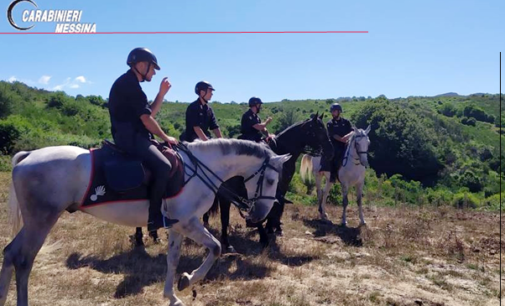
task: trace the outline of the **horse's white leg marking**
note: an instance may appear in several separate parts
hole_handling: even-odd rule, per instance
[[[164,290],[164,297],[169,298],[171,306],[180,306],[184,305],[176,296],[173,291],[174,279],[177,267],[179,262],[182,244],[182,235],[173,229],[169,230],[169,239],[167,259],[167,272]]]
[[[185,273],[182,274],[178,284],[178,289],[182,290],[190,286],[205,277],[217,258],[221,255],[221,245],[219,241],[201,224],[197,218],[192,218],[184,228],[184,235],[199,244],[203,245],[209,249],[209,253],[201,266],[194,270],[191,274]]]

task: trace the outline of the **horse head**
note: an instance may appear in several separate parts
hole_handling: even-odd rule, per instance
[[[370,143],[370,141],[368,135],[371,129],[371,126],[369,125],[366,130],[360,129],[354,127],[354,135],[353,135],[355,147],[357,154],[358,154],[361,165],[365,166],[366,167],[369,165],[368,160],[368,150]]]
[[[299,136],[303,138],[305,143],[313,149],[316,150],[322,146],[323,154],[327,159],[331,159],[334,153],[333,150],[333,146],[329,138],[325,125],[322,120],[324,116],[324,113],[319,116],[317,112],[315,115],[311,115],[311,117],[302,123],[301,127],[301,132]]]

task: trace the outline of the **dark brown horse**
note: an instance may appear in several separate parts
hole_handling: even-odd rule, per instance
[[[260,242],[265,248],[268,244],[268,237],[267,233],[273,233],[282,234],[281,222],[280,222],[286,202],[285,195],[287,193],[289,185],[295,172],[296,162],[301,153],[304,153],[307,146],[314,150],[322,149],[325,156],[332,157],[333,152],[333,148],[327,133],[326,127],[322,120],[324,115],[319,116],[317,114],[311,116],[311,118],[295,124],[287,128],[270,141],[268,145],[272,151],[279,155],[289,153],[292,157],[287,162],[283,164],[283,169],[277,189],[276,196],[277,200],[274,205],[267,218],[266,228],[263,227],[263,221],[256,224],[248,224],[249,227],[257,227],[260,235]],[[228,230],[230,215],[231,200],[234,196],[224,196],[224,192],[221,188],[212,207],[203,217],[204,224],[208,226],[209,214],[214,215],[221,209],[221,219],[222,229],[221,242],[223,252],[235,252],[235,249],[230,245],[228,237]],[[244,178],[240,177],[234,177],[222,184],[226,189],[234,191],[236,195],[247,198],[247,195],[244,184]],[[137,245],[142,245],[142,228],[137,228],[135,238]],[[156,242],[158,238],[157,232],[148,233]]]

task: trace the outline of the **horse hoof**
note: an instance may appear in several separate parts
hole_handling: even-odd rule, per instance
[[[230,254],[237,253],[237,252],[234,247],[230,245],[231,246],[229,246],[225,248],[224,247],[223,254]]]
[[[173,306],[185,306],[185,305],[181,300],[176,297],[170,299],[170,304],[168,305]]]
[[[283,236],[283,231],[280,229],[275,231],[275,235],[281,237]]]
[[[181,291],[185,289],[190,286],[190,282],[189,275],[188,273],[183,273],[180,278],[178,282],[178,290]]]

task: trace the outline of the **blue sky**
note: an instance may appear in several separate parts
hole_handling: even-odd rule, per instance
[[[499,51],[505,51],[504,1],[338,1],[334,0],[314,1],[263,0],[245,1],[200,0],[184,1],[151,0],[147,1],[34,0],[40,9],[64,9],[83,10],[81,23],[96,23],[97,31],[359,31],[369,31],[369,34],[219,34],[165,35],[0,35],[0,80],[20,80],[31,86],[53,90],[60,89],[73,96],[94,94],[107,97],[113,81],[128,69],[125,63],[128,52],[136,46],[147,47],[155,53],[162,68],[150,83],[143,83],[142,87],[150,99],[154,99],[162,77],[168,76],[173,86],[165,98],[171,101],[195,101],[194,86],[200,79],[210,81],[216,89],[213,99],[220,102],[246,101],[252,96],[259,96],[266,102],[285,99],[334,98],[345,96],[377,96],[384,93],[389,98],[423,95],[429,96],[449,92],[468,94],[479,92],[499,93]],[[4,0],[0,20],[0,32],[17,32],[9,23],[5,13],[11,0]],[[12,15],[18,25],[26,25],[21,18],[22,10],[33,8],[29,3],[17,4]],[[37,23],[31,32],[54,32],[55,23]]]

